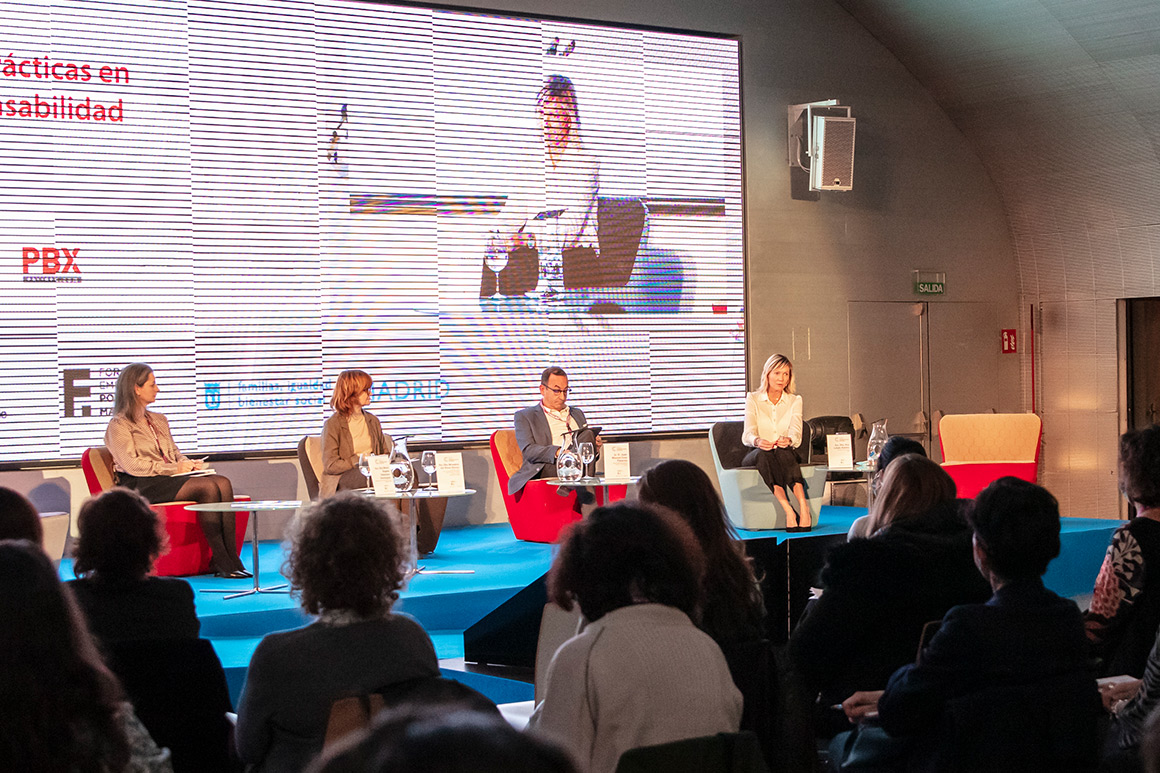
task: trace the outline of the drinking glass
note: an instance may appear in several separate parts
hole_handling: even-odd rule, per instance
[[[582,442],[579,447],[580,460],[584,465],[584,473],[586,477],[590,473],[588,466],[594,462],[595,458],[595,451],[593,443],[589,442]]]
[[[371,454],[365,453],[360,453],[358,459],[358,468],[361,474],[363,474],[366,479],[366,487],[371,489],[370,468],[370,460]]]
[[[432,477],[436,469],[436,456],[434,451],[423,451],[421,457],[421,462],[422,468],[428,475],[428,483],[426,487],[429,490],[433,488]]]

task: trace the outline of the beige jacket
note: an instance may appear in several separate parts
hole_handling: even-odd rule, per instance
[[[145,410],[142,422],[134,422],[123,414],[115,416],[110,420],[105,435],[105,444],[113,457],[115,470],[137,477],[146,477],[175,474],[179,472],[181,462],[187,459],[176,447],[166,417],[161,414]]]
[[[322,473],[319,483],[319,497],[324,498],[334,494],[337,490],[342,474],[357,466],[358,458],[353,449],[353,438],[349,428],[347,417],[336,411],[325,423],[322,436]],[[389,435],[383,433],[380,421],[371,413],[363,411],[367,426],[367,431],[374,445],[373,454],[389,454],[393,448],[393,442]]]

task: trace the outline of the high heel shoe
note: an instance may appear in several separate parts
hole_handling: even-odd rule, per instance
[[[229,571],[218,571],[214,573],[214,576],[219,578],[234,579],[244,579],[248,577],[252,577],[252,575],[244,571],[231,570]]]

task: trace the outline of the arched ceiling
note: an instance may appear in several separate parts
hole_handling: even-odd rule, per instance
[[[925,87],[974,146],[996,184],[1011,222],[1024,297],[1043,300],[1097,299],[1160,294],[1156,267],[1160,254],[1160,0],[836,0],[903,63]]]

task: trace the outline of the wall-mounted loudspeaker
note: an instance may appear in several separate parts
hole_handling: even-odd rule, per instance
[[[811,147],[810,190],[824,190],[847,191],[852,190],[856,119],[849,117],[835,117],[815,115],[810,136]]]

